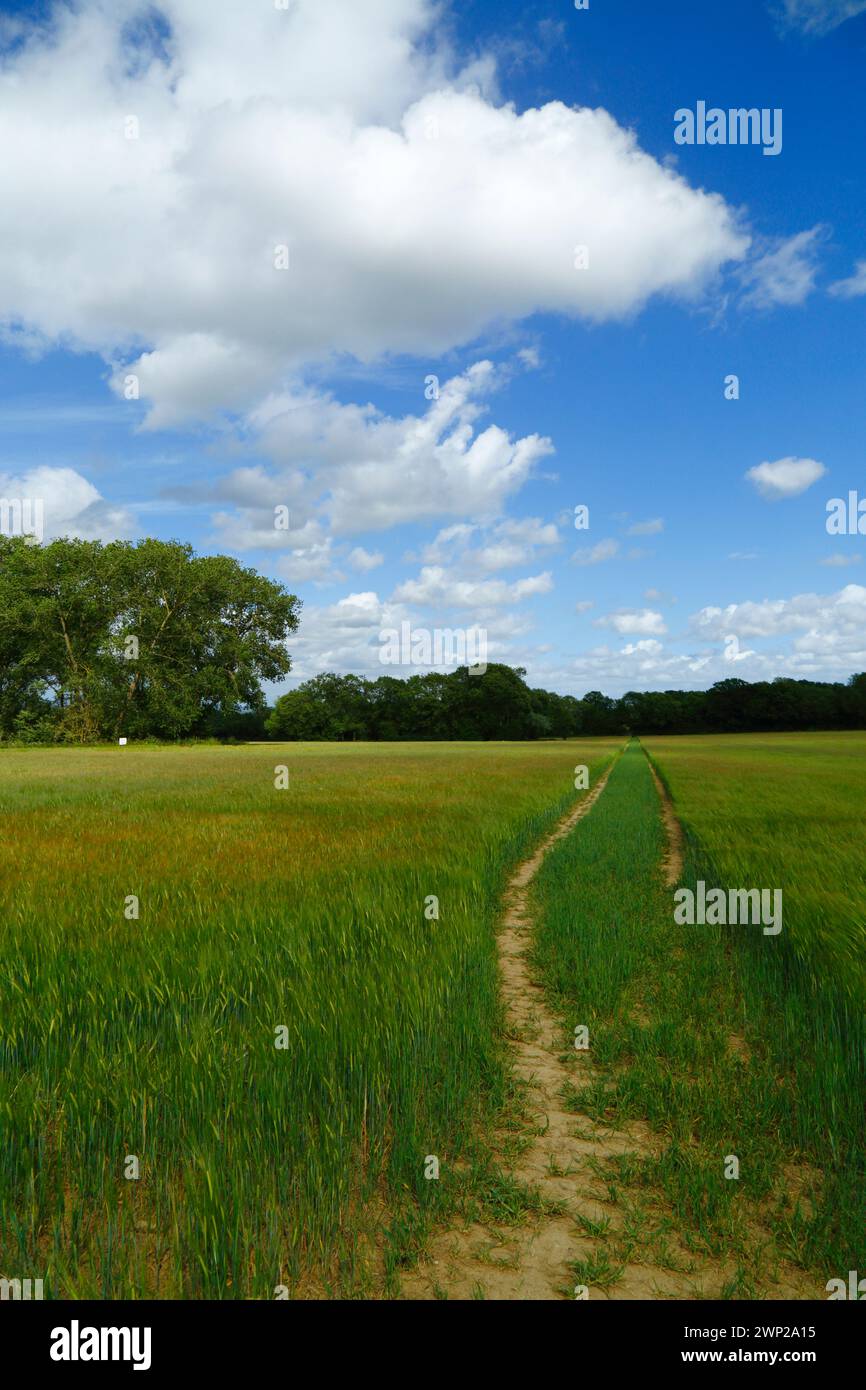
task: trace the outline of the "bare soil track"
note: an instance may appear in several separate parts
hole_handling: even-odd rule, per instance
[[[421,1265],[402,1277],[402,1296],[408,1298],[555,1300],[574,1298],[579,1281],[570,1265],[603,1254],[603,1244],[582,1223],[608,1223],[610,1231],[620,1230],[626,1215],[596,1171],[597,1165],[627,1153],[643,1156],[657,1153],[662,1141],[642,1122],[614,1130],[566,1107],[562,1094],[569,1083],[580,1088],[599,1076],[590,1054],[570,1047],[562,1024],[547,1009],[541,987],[533,979],[526,956],[532,926],[528,912],[528,889],[549,849],[587,815],[604,790],[611,768],[586,798],[564,818],[530,858],[519,866],[506,888],[498,943],[503,992],[516,1077],[524,1083],[532,1118],[526,1145],[510,1168],[512,1178],[538,1190],[554,1210],[515,1226],[477,1224],[436,1234]],[[589,1283],[589,1298],[632,1299],[688,1299],[717,1296],[734,1271],[732,1263],[695,1260],[675,1236],[641,1242],[634,1263],[626,1263],[615,1282]],[[669,846],[661,869],[669,886],[677,882],[682,866],[682,832],[666,793],[653,769],[663,806]],[[772,1298],[816,1296],[795,1273],[791,1282],[773,1289]]]
[[[663,864],[666,887],[673,887],[678,883],[683,872],[684,854],[684,836],[682,827],[676,815],[672,800],[653,763],[648,759],[650,770],[660,799],[667,840],[667,844]]]

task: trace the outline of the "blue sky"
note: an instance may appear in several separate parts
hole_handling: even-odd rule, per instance
[[[0,145],[5,195],[0,241],[0,494],[44,499],[47,534],[177,538],[231,554],[283,581],[305,601],[292,681],[329,669],[381,673],[379,632],[407,619],[415,628],[482,626],[492,658],[526,666],[532,683],[571,692],[704,686],[727,676],[843,678],[866,667],[866,541],[826,534],[826,502],[866,486],[862,447],[866,378],[865,5],[853,0],[734,0],[713,9],[674,0],[594,0],[581,12],[568,0],[431,5],[427,0],[291,0],[290,5],[82,0],[75,6],[0,5]],[[759,145],[677,145],[674,113],[702,101],[711,107],[782,110],[782,152],[769,158]],[[574,531],[576,505],[589,506],[589,531]],[[274,530],[277,505],[289,507],[290,530]],[[728,375],[739,376],[739,400],[724,399]],[[587,246],[589,266],[575,268],[576,246]]]

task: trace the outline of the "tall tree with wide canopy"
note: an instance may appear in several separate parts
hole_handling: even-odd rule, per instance
[[[226,556],[196,556],[189,545],[150,539],[134,543],[61,539],[44,546],[30,545],[25,539],[0,537],[0,727],[9,729],[16,713],[35,700],[53,706],[57,736],[77,741],[121,735],[176,737],[190,732],[208,711],[264,708],[261,680],[280,680],[291,668],[284,640],[297,629],[300,604],[287,590]]]

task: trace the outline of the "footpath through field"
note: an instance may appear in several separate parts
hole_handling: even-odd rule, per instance
[[[515,1182],[536,1196],[510,1223],[477,1223],[435,1234],[422,1264],[402,1277],[404,1298],[543,1300],[581,1297],[631,1299],[751,1296],[755,1289],[743,1285],[741,1240],[713,1239],[702,1229],[701,1192],[693,1193],[698,1206],[692,1214],[668,1194],[659,1167],[671,1159],[658,1108],[648,1104],[647,1057],[635,1058],[642,1047],[655,1066],[653,1085],[675,1084],[653,1039],[670,1027],[671,996],[660,982],[683,951],[672,926],[671,891],[682,870],[682,835],[666,793],[636,741],[512,877],[505,894],[499,945],[502,985],[514,1068],[525,1103],[522,1135],[504,1132],[494,1139],[500,1163]],[[769,1289],[757,1296],[781,1298],[820,1297],[815,1285],[774,1258]],[[726,1196],[719,1158],[720,1195]]]

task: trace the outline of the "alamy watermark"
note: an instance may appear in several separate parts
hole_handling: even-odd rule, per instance
[[[470,675],[484,675],[487,669],[487,631],[477,626],[464,629],[413,629],[408,621],[403,621],[399,628],[381,629],[379,636],[380,647],[379,656],[381,664],[396,666],[418,666],[427,668],[468,666]]]
[[[825,1288],[829,1296],[828,1301],[846,1300],[855,1301],[866,1301],[866,1278],[860,1279],[857,1271],[849,1270],[847,1282],[841,1278],[830,1279],[826,1284]]]
[[[151,1353],[152,1331],[150,1327],[128,1326],[81,1326],[77,1319],[72,1319],[69,1327],[57,1326],[51,1332],[50,1358],[56,1362],[84,1361],[107,1362],[131,1362],[133,1371],[148,1370],[151,1365]]]
[[[39,1278],[35,1279],[26,1278],[22,1280],[17,1278],[12,1279],[0,1278],[0,1301],[38,1301],[44,1299],[43,1279]]]
[[[826,529],[828,534],[833,536],[850,535],[848,536],[866,535],[866,498],[861,499],[857,491],[850,489],[847,499],[839,498],[831,499],[826,505],[827,516]]]
[[[679,889],[674,895],[674,920],[677,925],[762,925],[764,935],[775,936],[781,932],[783,921],[783,893],[781,889],[708,889],[705,881],[698,881],[695,892],[689,889]]]
[[[783,146],[783,113],[781,108],[734,108],[726,110],[721,108],[708,108],[706,102],[702,100],[697,103],[696,110],[681,108],[675,112],[675,143],[681,145],[762,145],[764,156],[778,156]]]
[[[15,499],[0,498],[0,534],[9,536],[28,537],[40,543],[44,537],[44,499],[21,498]]]

